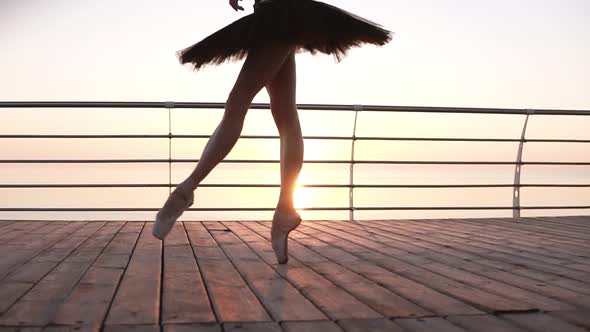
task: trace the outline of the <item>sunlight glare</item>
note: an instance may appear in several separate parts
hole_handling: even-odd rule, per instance
[[[310,189],[302,186],[307,182],[305,182],[303,174],[300,174],[296,183],[296,187],[294,191],[294,203],[295,207],[300,215],[304,218],[304,212],[306,211],[300,210],[306,207],[309,207],[309,203],[311,196],[309,192]]]

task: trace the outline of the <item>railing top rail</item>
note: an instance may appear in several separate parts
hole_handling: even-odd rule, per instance
[[[224,108],[225,103],[191,102],[108,102],[86,101],[36,101],[32,102],[22,101],[6,101],[0,103],[0,108],[181,108],[204,109],[219,109]],[[435,113],[475,113],[498,114],[518,114],[523,115],[528,114],[551,115],[579,115],[586,116],[590,115],[590,110],[534,109],[494,108],[445,107],[398,106],[397,106],[363,105],[361,110],[375,112],[412,112]],[[305,110],[340,111],[359,111],[358,105],[316,104],[298,104],[298,109]],[[267,109],[271,106],[266,103],[253,103],[250,108],[253,109]]]

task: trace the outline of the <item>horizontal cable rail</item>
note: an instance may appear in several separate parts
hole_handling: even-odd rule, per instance
[[[530,115],[551,115],[590,116],[590,110],[528,109],[491,108],[433,107],[356,105],[337,105],[299,104],[297,109],[315,111],[355,111],[355,123],[359,112],[406,112],[522,115],[526,116],[521,138],[427,137],[402,137],[356,136],[356,124],[352,136],[304,136],[305,140],[328,140],[352,142],[353,148],[350,160],[306,160],[306,164],[333,164],[350,166],[350,184],[307,184],[299,186],[305,188],[341,188],[350,190],[350,207],[307,207],[300,210],[315,211],[350,211],[354,221],[354,211],[434,210],[513,210],[516,217],[520,210],[589,209],[590,206],[582,205],[556,206],[520,206],[520,188],[589,188],[590,184],[562,183],[520,183],[521,166],[528,165],[551,166],[589,166],[590,162],[578,161],[522,161],[522,149],[524,143],[570,143],[579,144],[590,143],[590,139],[551,138],[525,138],[526,124]],[[171,163],[196,163],[200,159],[172,159],[171,150],[172,139],[208,139],[211,135],[192,135],[173,134],[171,127],[171,109],[219,110],[225,108],[225,103],[146,102],[0,102],[0,109],[86,108],[105,109],[115,108],[126,109],[136,108],[153,109],[164,109],[168,111],[168,134],[1,134],[0,139],[169,139],[168,159],[153,158],[139,159],[0,159],[0,164],[92,164],[167,163],[169,167],[169,182],[165,184],[143,183],[60,183],[0,184],[0,189],[39,188],[167,188],[171,189],[178,184],[171,183]],[[354,165],[507,165],[515,167],[515,183],[485,184],[354,184]],[[519,144],[519,154],[515,161],[439,160],[358,160],[355,156],[354,141],[384,141],[388,142],[401,141],[502,143]],[[414,206],[410,207],[374,206],[354,207],[354,189],[392,189],[394,188],[512,188],[514,195],[513,206]],[[84,208],[64,207],[60,208],[42,207],[0,208],[1,212],[127,212],[158,211],[158,208]],[[199,185],[206,188],[279,188],[280,184],[232,183]],[[207,211],[216,212],[239,211],[273,211],[275,208],[257,207],[219,207],[213,208],[189,208],[188,211]],[[228,159],[222,162],[233,164],[278,164],[279,160]],[[242,135],[241,139],[267,140],[280,138],[275,135]],[[270,109],[270,104],[251,104],[251,109]]]
[[[430,138],[398,137],[368,137],[356,136],[354,140],[363,141],[427,141],[460,142],[521,142],[568,143],[590,143],[590,140],[570,139],[528,139],[524,140],[504,138],[438,138],[434,137]],[[75,138],[80,139],[104,138],[123,139],[135,139],[152,138],[156,139],[181,138],[208,139],[209,135],[117,135],[36,135],[30,134],[28,135],[0,135],[0,139],[60,138],[69,139]],[[350,141],[351,137],[341,136],[305,136],[302,138],[312,140],[345,140]],[[279,136],[240,136],[240,139],[279,139]]]
[[[90,101],[76,102],[58,102],[0,102],[0,108],[158,108],[199,109],[223,109],[226,103],[180,102],[94,102]],[[411,112],[434,113],[465,113],[488,114],[528,114],[532,113],[540,115],[573,115],[586,116],[590,115],[590,110],[528,109],[494,108],[441,107],[396,106],[363,105],[363,111],[380,112]],[[356,111],[355,105],[303,104],[298,104],[297,108],[301,110],[336,111]],[[249,109],[269,109],[271,104],[263,103],[252,103]]]
[[[310,164],[378,164],[384,165],[407,164],[442,165],[579,165],[583,166],[590,165],[590,162],[569,162],[531,161],[516,162],[512,161],[398,161],[376,160],[356,160],[352,162],[348,160],[307,160],[303,163]],[[0,164],[13,163],[21,164],[24,163],[88,163],[96,164],[105,163],[169,163],[170,161],[174,163],[194,163],[199,161],[199,159],[101,159],[36,159],[15,159],[13,160],[0,160]],[[233,160],[225,160],[220,163],[255,164],[279,164],[280,160],[247,160],[235,159]]]
[[[311,211],[385,211],[408,210],[513,210],[514,206],[463,206],[449,207],[445,206],[439,207],[427,207],[423,206],[411,207],[396,207],[384,206],[382,207],[319,207],[297,208],[298,210]],[[160,208],[0,208],[0,212],[16,211],[25,212],[151,212],[158,211]],[[255,211],[259,212],[268,211],[274,211],[276,208],[253,208],[244,207],[240,208],[190,208],[185,211],[217,212],[232,211]],[[590,206],[521,206],[520,209],[537,210],[566,209],[589,209]]]
[[[417,185],[369,184],[310,184],[299,186],[303,188],[369,188],[381,189],[394,188],[490,188],[535,187],[590,187],[590,184],[522,184],[518,185],[510,184],[431,184]],[[0,188],[154,188],[169,187],[169,184],[0,184]],[[279,188],[281,184],[200,184],[199,188]],[[172,184],[173,187],[179,184]]]

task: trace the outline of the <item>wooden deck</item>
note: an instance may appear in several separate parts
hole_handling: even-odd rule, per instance
[[[289,265],[277,265],[269,241],[269,222],[178,222],[164,244],[151,236],[151,222],[26,222],[0,221],[0,331],[407,331],[590,331],[590,217],[547,217],[514,219],[465,219],[372,221],[351,223],[347,221],[306,222],[292,234]]]

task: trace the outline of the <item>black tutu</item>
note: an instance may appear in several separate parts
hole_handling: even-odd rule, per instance
[[[229,60],[241,60],[247,55],[249,50],[274,44],[284,44],[295,45],[298,51],[308,51],[313,54],[318,52],[333,55],[339,62],[349,49],[364,44],[384,45],[391,40],[391,32],[382,28],[377,24],[326,3],[312,0],[256,0],[253,13],[237,20],[199,42],[176,53],[182,64],[193,64],[195,71],[207,64],[220,64]]]

